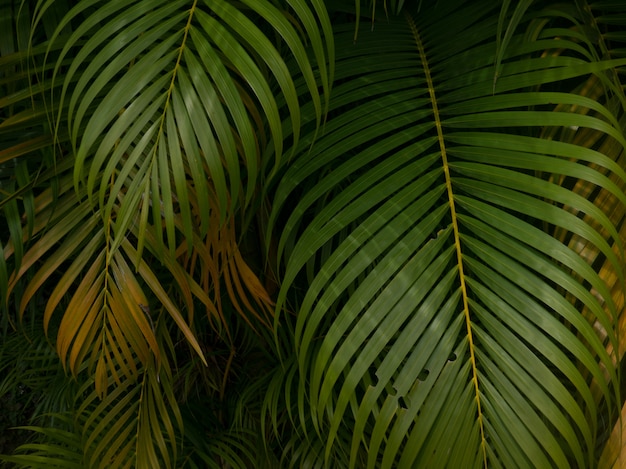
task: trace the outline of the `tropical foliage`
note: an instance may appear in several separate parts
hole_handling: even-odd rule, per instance
[[[621,463],[625,334],[626,140],[626,10],[620,1],[520,2],[473,0],[363,2],[308,0],[1,1],[0,6],[0,291],[1,300],[0,406],[28,438],[18,449],[3,447],[5,463],[26,467],[268,467],[612,467]]]

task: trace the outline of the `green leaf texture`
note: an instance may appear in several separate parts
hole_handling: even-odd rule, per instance
[[[57,126],[62,127],[66,119],[75,153],[74,186],[84,186],[91,204],[101,207],[103,219],[115,218],[113,251],[127,234],[136,213],[140,211],[139,254],[145,241],[142,235],[150,218],[156,224],[164,223],[166,238],[159,243],[174,253],[178,229],[192,245],[194,228],[198,222],[202,236],[207,233],[211,209],[219,210],[222,221],[250,203],[262,175],[260,150],[271,136],[276,143],[274,166],[281,161],[283,134],[281,119],[290,117],[294,130],[293,140],[298,141],[301,113],[292,71],[288,69],[284,58],[293,57],[315,109],[316,119],[320,123],[324,108],[322,94],[328,96],[332,72],[326,64],[331,60],[332,39],[328,17],[320,2],[290,1],[290,14],[268,2],[244,1],[235,6],[224,0],[168,2],[84,1],[77,4],[60,23],[54,43],[62,40],[63,48],[54,66],[54,80],[63,82]],[[197,207],[188,202],[190,181],[197,194]],[[69,36],[62,36],[63,27],[78,23]],[[120,193],[129,193],[117,211],[115,205]],[[286,113],[281,113],[277,99],[286,103]],[[297,30],[293,23],[302,22],[304,30]],[[44,11],[48,2],[41,2],[40,6]],[[312,63],[320,72],[315,76]],[[304,46],[310,42],[311,54]],[[71,65],[63,65],[70,56]]]
[[[615,369],[617,307],[607,286],[606,273],[623,282],[623,252],[618,223],[599,204],[579,193],[578,187],[606,191],[624,210],[626,174],[616,160],[626,143],[620,121],[622,93],[612,71],[626,64],[622,59],[599,61],[595,44],[583,42],[574,22],[569,25],[570,36],[558,35],[541,22],[539,13],[515,12],[502,54],[498,10],[493,2],[435,2],[435,6],[377,23],[373,31],[360,31],[355,45],[351,27],[338,29],[336,79],[328,122],[310,152],[304,145],[277,188],[273,223],[284,223],[279,252],[288,261],[278,306],[290,305],[292,287],[305,284],[305,294],[298,306],[294,340],[300,377],[297,420],[310,447],[321,440],[326,461],[333,461],[336,448],[348,447],[350,467],[589,467],[596,461],[597,421],[602,404],[619,405],[619,387]],[[606,261],[607,271],[598,274],[568,240],[581,239]],[[594,137],[598,145],[586,146],[569,129]],[[595,95],[581,86],[593,82]]]

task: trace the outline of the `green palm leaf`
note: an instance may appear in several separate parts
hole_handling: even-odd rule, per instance
[[[350,48],[351,29],[338,29],[336,40],[339,50],[331,118],[311,151],[300,153],[277,188],[275,214],[299,191],[303,192],[298,203],[288,212],[279,251],[288,261],[278,306],[284,305],[306,267],[307,293],[299,303],[294,339],[300,373],[299,422],[309,440],[315,431],[325,446],[326,459],[345,436],[350,440],[352,468],[365,451],[369,467],[474,467],[491,465],[545,467],[593,466],[602,401],[612,408],[619,402],[618,381],[611,352],[619,343],[615,331],[618,308],[606,282],[607,273],[623,282],[623,248],[619,233],[621,222],[579,194],[573,180],[606,192],[624,208],[626,175],[615,159],[626,145],[620,122],[622,95],[610,72],[625,61],[594,61],[602,53],[580,39],[583,32],[572,25],[572,37],[550,38],[547,27],[541,40],[526,39],[519,28],[535,29],[534,14],[515,16],[499,50],[499,27],[490,3],[448,3],[379,25]],[[573,237],[583,240],[606,261],[606,271],[601,277],[568,241]],[[575,87],[591,76],[597,77],[607,91],[589,98]],[[564,131],[573,127],[596,137],[592,149]],[[541,55],[558,41],[559,51],[548,58]],[[549,231],[569,233],[562,242]],[[552,85],[570,79],[572,89]],[[607,337],[593,330],[596,321]]]
[[[68,102],[67,120],[76,154],[74,185],[85,185],[90,202],[103,208],[102,217],[111,219],[119,190],[134,194],[122,203],[114,227],[114,251],[129,229],[133,213],[141,211],[142,229],[150,213],[155,223],[164,220],[170,252],[174,252],[176,244],[175,206],[180,206],[181,230],[191,245],[196,221],[187,202],[187,175],[192,177],[194,188],[198,193],[200,234],[205,234],[209,228],[209,214],[217,205],[222,221],[239,207],[249,204],[261,176],[260,147],[266,138],[266,128],[253,116],[264,115],[269,134],[276,142],[283,142],[280,113],[276,95],[285,100],[297,142],[301,118],[298,98],[292,77],[283,57],[287,51],[296,61],[314,105],[318,124],[323,110],[317,83],[328,96],[330,81],[324,37],[330,38],[328,21],[318,1],[312,9],[301,1],[290,2],[297,18],[302,19],[321,73],[316,78],[302,38],[283,12],[268,2],[245,1],[237,8],[224,0],[208,0],[204,2],[81,2],[60,23],[59,29],[84,16],[88,6],[94,7],[69,37],[62,37],[64,46],[55,66],[56,80],[64,80],[60,103]],[[279,51],[267,37],[267,30],[279,33],[285,51]],[[74,53],[70,68],[61,75],[63,60]],[[276,147],[276,164],[280,161],[282,151],[280,143]],[[140,254],[144,242],[143,229],[139,231]],[[57,123],[66,116],[60,111]]]
[[[22,66],[24,73],[6,81],[12,89],[2,99],[0,164],[16,162],[21,168],[10,179],[0,201],[11,237],[0,246],[0,288],[4,308],[10,295],[18,301],[19,318],[42,299],[44,329],[56,333],[56,344],[63,366],[77,378],[82,371],[92,376],[83,390],[96,386],[76,415],[90,414],[85,424],[86,440],[81,442],[90,465],[175,466],[176,433],[166,414],[180,396],[162,397],[163,349],[155,334],[151,309],[168,312],[163,320],[172,324],[207,366],[194,326],[194,306],[204,305],[218,331],[229,330],[220,302],[222,280],[237,312],[249,323],[248,312],[263,324],[272,301],[238,249],[235,216],[249,208],[262,180],[281,164],[282,143],[275,146],[274,160],[261,160],[261,153],[268,140],[283,141],[282,119],[289,118],[293,122],[290,142],[297,143],[302,116],[293,74],[303,79],[318,126],[328,105],[332,74],[332,30],[322,1],[291,0],[284,3],[250,1],[128,2],[80,1],[66,11],[66,1],[38,1],[31,15],[26,6],[15,50],[3,51],[0,68],[3,77]],[[24,159],[41,149],[48,158],[38,169]],[[11,137],[25,129],[33,134],[32,140]],[[27,55],[28,33],[31,25],[32,50]],[[287,67],[287,62],[296,63],[296,73]]]
[[[22,445],[17,451],[29,452],[26,454],[4,455],[0,458],[4,461],[25,467],[40,468],[56,468],[79,469],[83,467],[82,455],[80,449],[80,436],[77,432],[60,428],[49,428],[33,426],[23,427],[44,436],[49,440],[45,443],[31,443]],[[68,427],[72,429],[72,422],[70,418],[65,415],[61,414],[54,417]]]
[[[49,118],[45,94],[52,87],[52,82],[44,76],[46,70],[42,65],[47,49],[46,45],[32,44],[29,35],[30,29],[29,25],[31,10],[29,5],[19,5],[20,2],[2,2],[1,8],[3,34],[0,49],[0,209],[6,222],[3,228],[11,238],[0,241],[0,296],[5,309],[8,296],[9,273],[12,266],[7,264],[6,259],[13,255],[13,261],[19,268],[25,251],[25,242],[32,232],[34,223],[34,199],[33,188],[37,183],[48,179],[51,173],[44,171],[55,163],[50,150],[54,140]],[[59,143],[67,140],[66,132],[59,135]],[[6,330],[7,322],[4,314],[2,327]],[[52,55],[58,51],[51,49]]]
[[[620,420],[624,316],[625,164],[623,2],[503,2],[451,0],[446,2],[282,0],[104,1],[0,0],[0,209],[0,293],[3,333],[18,340],[24,352],[4,354],[14,341],[0,343],[1,368],[12,371],[0,383],[0,394],[20,384],[48,392],[34,412],[50,414],[28,426],[37,435],[4,461],[31,467],[579,467],[612,466],[622,447]],[[52,336],[63,366],[54,366],[46,338],[34,333],[32,349],[12,329],[26,320]],[[274,280],[281,284],[273,329],[269,331]]]

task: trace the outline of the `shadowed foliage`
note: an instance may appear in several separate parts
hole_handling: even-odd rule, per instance
[[[0,0],[0,308],[0,407],[21,442],[0,439],[3,462],[20,467],[212,467],[216,468],[337,467],[620,467],[622,439],[626,206],[625,124],[626,10],[620,2],[373,1],[273,0],[120,1]]]

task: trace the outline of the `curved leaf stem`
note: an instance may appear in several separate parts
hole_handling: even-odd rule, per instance
[[[406,18],[414,37],[423,68],[425,78],[433,111],[433,119],[435,123],[440,147],[447,191],[449,201],[459,274],[460,285],[463,301],[463,310],[466,324],[472,372],[472,380],[474,385],[481,439],[481,446],[483,454],[484,468],[488,468],[485,433],[478,380],[478,373],[474,349],[472,325],[469,310],[468,298],[463,265],[463,257],[453,191],[446,149],[433,81],[430,72],[429,64],[421,38],[416,25],[410,14],[405,13]]]
[[[168,107],[171,100],[171,96],[176,80],[177,74],[184,51],[187,39],[198,0],[194,0],[193,4],[190,9],[189,16],[186,24],[182,41],[174,69],[172,74],[172,78],[168,89],[161,120],[158,132],[156,138],[157,143],[160,137],[163,133]],[[156,153],[159,145],[155,145],[154,150],[154,158],[156,158]]]

